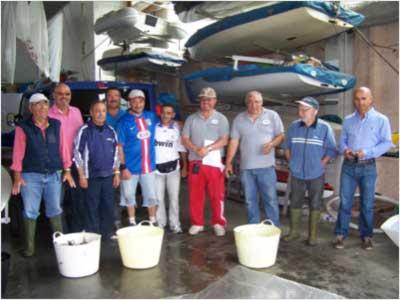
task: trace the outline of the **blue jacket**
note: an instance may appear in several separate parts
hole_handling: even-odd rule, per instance
[[[117,137],[116,133],[112,127],[108,125],[105,125],[100,127],[95,125],[92,121],[89,121],[80,128],[75,139],[74,154],[74,161],[78,168],[83,168],[86,178],[108,177],[113,175],[113,169],[119,167],[119,164],[117,148]]]
[[[282,148],[290,150],[291,156],[289,163],[289,167],[292,175],[297,178],[305,180],[309,180],[317,178],[323,175],[325,171],[324,167],[321,165],[321,161],[325,156],[336,157],[336,144],[332,128],[330,127],[328,123],[320,119],[317,119],[309,128],[301,120],[297,120],[292,123],[288,130],[286,139],[282,146]]]
[[[33,123],[32,118],[29,119],[20,123],[19,125],[23,130],[26,136],[26,148],[24,158],[22,164],[22,172],[48,173],[52,173],[58,170],[62,169],[62,162],[60,154],[60,128],[61,124],[58,120],[50,118],[48,119],[49,125],[45,131],[45,138],[43,137],[42,130]]]

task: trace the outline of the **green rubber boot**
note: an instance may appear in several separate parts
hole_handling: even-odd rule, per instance
[[[50,218],[50,222],[53,232],[59,232],[63,233],[63,227],[61,213],[60,215]]]
[[[287,242],[296,240],[300,237],[299,230],[298,232],[302,214],[302,209],[290,209],[290,227],[289,234],[283,237],[283,240]]]
[[[317,244],[317,233],[318,225],[320,218],[320,211],[312,211],[310,212],[309,221],[309,237],[307,243],[310,246],[316,246]]]
[[[34,255],[35,249],[35,238],[36,224],[36,220],[25,218],[24,217],[23,223],[24,221],[25,237],[24,235],[25,243],[25,248],[23,252],[23,256],[28,257],[30,257]]]

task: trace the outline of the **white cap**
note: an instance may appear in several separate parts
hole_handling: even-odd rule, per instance
[[[128,96],[128,98],[132,98],[139,97],[145,98],[145,95],[143,91],[138,89],[133,89],[135,90],[131,90]]]
[[[201,90],[199,94],[198,93],[198,98],[204,97],[209,98],[217,98],[217,97],[216,93],[214,89],[210,87],[206,87],[202,89]]]
[[[34,95],[33,93],[29,99],[29,102],[30,104],[35,103],[42,101],[46,101],[49,102],[48,98],[43,94],[41,93],[35,93]]]

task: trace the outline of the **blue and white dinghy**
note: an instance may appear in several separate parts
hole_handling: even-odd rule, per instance
[[[291,50],[333,36],[357,26],[363,22],[364,16],[349,9],[345,9],[334,2],[326,1],[285,1],[228,17],[202,28],[189,38],[186,44],[192,58],[198,60],[210,60],[235,54],[256,55],[262,50]]]

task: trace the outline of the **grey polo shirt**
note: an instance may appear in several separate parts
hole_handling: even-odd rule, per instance
[[[231,138],[240,141],[240,169],[253,169],[270,167],[275,165],[275,152],[274,148],[268,155],[263,154],[263,146],[267,143],[271,142],[277,135],[284,133],[284,128],[281,119],[278,114],[274,111],[264,108],[262,114],[253,122],[249,117],[247,111],[241,113],[234,119],[231,132]]]
[[[188,136],[193,144],[199,147],[203,147],[205,140],[215,141],[224,136],[229,136],[229,123],[227,118],[222,114],[214,110],[214,111],[206,120],[201,116],[200,112],[192,113],[186,120],[182,132],[182,136]],[[189,151],[189,160],[202,160],[202,158],[191,151]],[[225,156],[224,155],[224,148],[220,149],[221,157]]]

